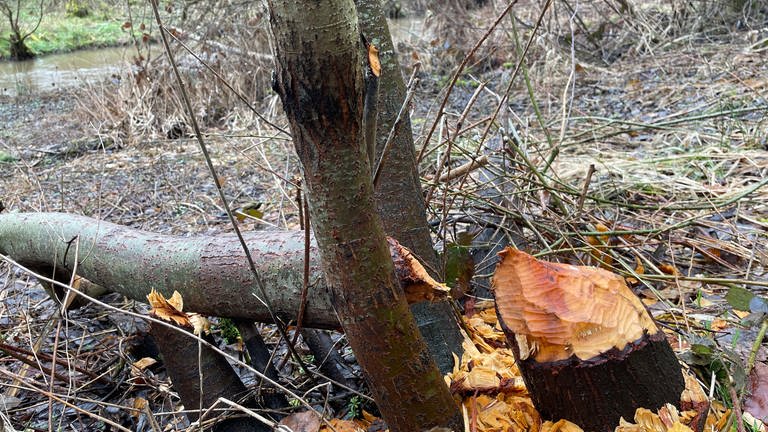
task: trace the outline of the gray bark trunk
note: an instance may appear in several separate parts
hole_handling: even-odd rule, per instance
[[[370,169],[361,131],[362,111],[362,79],[360,38],[353,0],[288,1],[284,0],[269,0],[271,29],[274,35],[277,64],[275,88],[281,99],[290,124],[294,143],[302,164],[312,220],[333,302],[348,339],[369,382],[380,410],[392,432],[417,431],[441,425],[458,430],[461,426],[461,417],[419,333],[402,291],[395,277],[381,221],[376,213]]]
[[[380,177],[375,192],[376,205],[386,233],[411,250],[433,274],[437,274],[438,260],[434,250],[426,217],[426,209],[415,159],[415,152],[410,119],[406,114],[397,127],[390,149],[382,164]],[[378,47],[382,71],[379,81],[376,160],[379,160],[388,135],[395,122],[406,95],[406,88],[385,15],[380,0],[356,0],[360,28],[368,40]],[[448,301],[433,303],[420,303],[411,305],[411,309],[423,338],[443,375],[453,369],[453,353],[460,357],[463,352],[462,345],[463,340],[455,314]]]
[[[182,294],[186,310],[208,315],[247,319],[263,322],[271,322],[268,311],[257,297],[259,292],[240,245],[234,235],[226,234],[209,237],[189,237],[169,236],[145,232],[81,216],[57,213],[41,213],[19,214],[0,214],[0,253],[50,276],[53,268],[71,271],[77,262],[77,275],[143,303],[151,289],[155,288],[168,297],[176,290]],[[304,232],[262,232],[245,233],[245,237],[276,313],[287,322],[296,318],[299,308],[303,278],[304,252]],[[324,279],[317,259],[317,249],[312,247],[310,290],[304,320],[306,327],[338,329],[339,323],[330,301]],[[76,239],[79,243],[79,257],[75,253],[74,243],[68,243]]]

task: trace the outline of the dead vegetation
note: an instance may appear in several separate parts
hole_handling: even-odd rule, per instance
[[[748,314],[751,305],[732,300],[740,287],[759,297],[765,293],[768,165],[767,134],[766,12],[760,2],[520,2],[488,32],[507,5],[496,1],[479,8],[444,9],[416,22],[407,37],[395,35],[407,70],[416,57],[424,66],[414,105],[414,129],[434,235],[446,261],[444,273],[462,273],[453,252],[470,252],[477,262],[466,306],[470,316],[484,308],[486,282],[501,246],[512,245],[547,259],[606,267],[625,277],[677,343],[674,347],[717,401],[711,424],[722,430],[732,424],[725,407],[738,407],[749,370],[766,359],[757,334],[763,317]],[[73,153],[70,146],[54,147],[56,135],[0,135],[0,150],[13,158],[0,162],[0,198],[8,211],[68,211],[154,231],[181,234],[229,230],[197,146],[189,137],[171,72],[159,50],[142,44],[140,36],[134,64],[118,81],[77,91],[77,117],[59,118],[60,125],[90,138]],[[65,430],[98,430],[96,425],[114,421],[131,430],[149,430],[150,416],[163,425],[186,426],[177,416],[173,391],[161,369],[130,367],[145,354],[129,352],[141,323],[95,304],[61,316],[31,276],[5,261],[0,268],[3,340],[2,372],[7,416],[18,429],[46,430],[47,418]],[[222,85],[213,73],[178,46],[177,54],[227,195],[236,207],[255,201],[264,203],[262,221],[245,222],[250,229],[297,228],[299,208],[295,205],[297,165],[289,138],[269,124],[285,124],[269,88],[269,57],[263,14],[189,10],[185,22],[179,10],[179,37],[257,110],[258,115]],[[290,360],[280,372],[298,390],[309,389]],[[216,15],[220,26],[188,30],[208,12]],[[360,406],[347,399],[329,417],[356,411]],[[111,297],[110,304],[126,312],[143,308]],[[28,104],[2,108],[33,116]],[[542,424],[522,420],[501,431]],[[537,415],[508,401],[521,417]],[[314,389],[309,398],[321,401],[325,394]],[[285,350],[271,334],[270,342],[284,355]],[[146,17],[133,16],[134,29]],[[51,357],[61,365],[53,375]],[[477,336],[478,352],[488,353]],[[487,33],[485,44],[472,48]]]

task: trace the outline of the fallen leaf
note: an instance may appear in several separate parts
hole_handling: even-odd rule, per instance
[[[149,357],[144,357],[132,363],[132,367],[142,371],[153,365],[157,363],[157,360],[153,358]]]
[[[138,420],[142,414],[148,407],[148,402],[145,398],[141,397],[136,397],[132,403],[132,409],[129,410],[130,416],[137,420]]]
[[[748,412],[757,419],[763,422],[768,421],[768,365],[761,362],[757,362],[750,373],[748,381],[748,395],[744,403],[744,410]]]
[[[179,325],[188,327],[191,325],[186,314],[182,312],[183,308],[183,300],[179,292],[175,290],[170,299],[166,299],[163,295],[153,289],[147,297],[149,303],[152,308],[149,313],[159,318],[168,321],[172,321]]]
[[[283,425],[289,427],[294,432],[317,432],[320,430],[321,422],[320,416],[314,411],[305,411],[292,414],[282,419],[279,423],[279,425]]]
[[[636,266],[634,270],[635,274],[640,275],[645,274],[645,269],[642,261],[639,256],[635,256]],[[625,278],[628,285],[633,286],[638,284],[639,280],[634,277],[630,276]]]
[[[205,317],[196,313],[188,314],[189,320],[193,327],[193,333],[198,336],[200,336],[204,333],[206,334],[210,334],[210,330],[211,324],[209,320]]]
[[[328,422],[333,429],[329,428],[327,425],[323,425],[320,430],[322,432],[329,432],[333,431],[338,432],[366,432],[366,429],[354,421],[336,419],[332,419],[328,421]]]
[[[745,288],[738,286],[732,286],[728,291],[725,298],[728,304],[734,308],[743,311],[750,311],[750,303],[755,296],[755,294]]]
[[[613,264],[613,259],[609,254],[605,252],[610,242],[610,235],[599,235],[597,236],[586,236],[587,243],[593,247],[590,250],[591,264],[599,267],[608,268]],[[604,233],[611,231],[608,227],[601,223],[595,225],[595,231]]]
[[[674,276],[680,275],[680,273],[675,266],[668,264],[665,263],[658,266],[659,270],[666,274],[672,275],[676,275]]]

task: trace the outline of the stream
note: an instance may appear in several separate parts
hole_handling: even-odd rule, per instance
[[[5,61],[0,62],[0,95],[9,96],[32,94],[58,88],[64,88],[77,86],[84,82],[93,82],[115,73],[129,61],[131,52],[128,47],[105,48],[82,50],[66,53],[47,55],[24,61],[17,62]]]
[[[81,50],[66,53],[47,55],[20,62],[0,61],[0,96],[30,95],[58,88],[76,87],[85,82],[94,82],[107,77],[125,67],[130,60],[132,51],[129,47],[110,47],[104,48]],[[418,18],[404,18],[388,21],[395,45],[402,44],[410,45],[416,39],[422,37],[422,20]]]

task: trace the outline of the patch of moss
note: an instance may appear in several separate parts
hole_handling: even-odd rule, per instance
[[[7,163],[16,162],[17,160],[14,156],[1,150],[0,151],[0,163]]]

